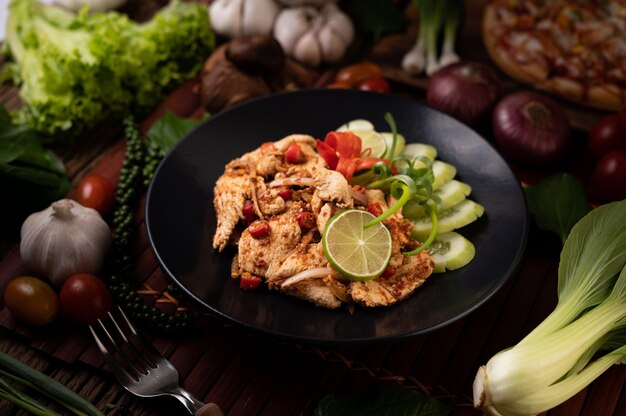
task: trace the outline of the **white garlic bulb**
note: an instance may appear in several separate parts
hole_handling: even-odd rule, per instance
[[[274,25],[273,35],[278,41],[287,55],[309,66],[317,66],[323,63],[333,63],[338,61],[343,57],[354,38],[354,26],[349,16],[340,10],[335,3],[330,2],[318,9],[312,6],[292,7],[285,8],[279,13]]]
[[[42,211],[31,214],[23,223],[21,230],[20,255],[25,266],[31,271],[47,277],[59,288],[67,278],[77,273],[88,273],[95,274],[100,271],[112,239],[111,231],[108,225],[96,210],[82,206],[78,202],[68,199],[63,199],[53,203],[47,208]]]

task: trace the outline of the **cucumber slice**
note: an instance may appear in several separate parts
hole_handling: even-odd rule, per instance
[[[473,222],[483,215],[484,211],[483,206],[469,199],[465,199],[457,205],[438,213],[438,225],[439,223],[438,233],[448,232],[465,226]],[[432,228],[432,222],[429,216],[425,216],[413,222],[413,237],[423,242],[428,236]]]
[[[437,156],[437,150],[434,146],[426,144],[420,143],[411,143],[405,146],[403,154],[411,159],[417,156],[425,156],[431,159],[431,160],[435,160]]]
[[[405,151],[406,138],[402,134],[398,133],[397,134],[396,146],[393,157],[390,155],[391,149],[393,142],[393,134],[390,132],[383,132],[379,133],[384,137],[387,145],[387,152],[384,157],[387,159],[391,159],[404,153]]]
[[[364,130],[375,130],[374,125],[369,121],[365,119],[356,119],[348,122],[342,125],[335,130],[338,131],[343,131]]]
[[[443,211],[452,207],[463,201],[471,192],[471,186],[465,183],[456,180],[452,180],[433,192],[437,196],[441,199]],[[405,217],[411,219],[417,219],[426,215],[426,213],[423,205],[409,201],[403,208],[402,212]]]
[[[455,232],[445,232],[438,235],[428,249],[435,263],[434,273],[442,273],[448,270],[455,270],[468,264],[475,256],[476,251],[474,244],[461,235]]]
[[[435,160],[432,167],[434,176],[433,189],[437,190],[450,181],[455,177],[457,172],[456,168],[452,165],[445,162],[439,160]]]

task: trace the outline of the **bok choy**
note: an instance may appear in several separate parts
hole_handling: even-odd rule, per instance
[[[534,415],[550,409],[574,396],[614,364],[626,363],[626,200],[598,207],[585,216],[572,228],[561,253],[558,275],[558,304],[548,317],[516,345],[493,356],[485,366],[481,366],[474,381],[474,406],[491,415]]]

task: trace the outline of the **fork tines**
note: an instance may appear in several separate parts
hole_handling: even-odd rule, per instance
[[[138,381],[141,375],[145,375],[157,367],[160,355],[156,349],[139,334],[119,306],[107,313],[106,318],[98,319],[97,323],[90,325],[90,330],[99,348],[104,355],[107,363],[118,376],[128,377],[127,382]]]

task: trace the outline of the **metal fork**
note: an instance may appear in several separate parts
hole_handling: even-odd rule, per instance
[[[141,397],[153,397],[167,395],[173,396],[181,402],[192,415],[199,416],[223,416],[222,410],[214,403],[203,403],[179,385],[178,378],[178,373],[174,366],[139,334],[118,305],[115,309],[122,318],[118,322],[115,318],[111,310],[108,314],[108,319],[100,319],[89,327],[97,345],[104,356],[107,364],[122,386],[130,392]],[[104,320],[109,321],[109,330]]]

